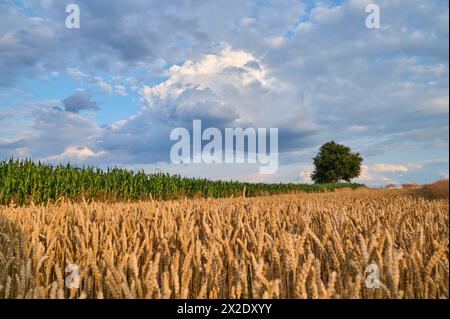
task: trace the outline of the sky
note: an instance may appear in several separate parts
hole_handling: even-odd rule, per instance
[[[29,158],[54,164],[70,162],[79,165],[92,165],[103,168],[117,166],[130,169],[143,169],[149,173],[162,171],[186,176],[261,182],[311,182],[312,160],[322,144],[331,140],[350,146],[364,158],[361,176],[356,181],[375,186],[415,182],[426,183],[449,177],[449,2],[441,0],[400,0],[296,1],[174,0],[170,1],[52,0],[0,0],[0,160],[12,158]],[[175,142],[170,139],[171,130],[178,127],[191,128],[193,119],[201,119],[203,128],[279,128],[278,171],[273,174],[260,174],[258,164],[171,164],[170,151]],[[380,10],[380,28],[366,28],[367,4],[377,4]],[[69,29],[66,25],[68,3],[80,7],[80,27]]]

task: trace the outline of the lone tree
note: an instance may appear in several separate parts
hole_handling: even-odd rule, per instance
[[[350,148],[344,145],[338,144],[332,141],[323,145],[314,160],[315,169],[311,176],[312,180],[317,184],[326,183],[335,183],[342,180],[348,182],[350,182],[352,178],[358,177],[361,172],[361,165],[363,160],[359,153],[352,153]]]

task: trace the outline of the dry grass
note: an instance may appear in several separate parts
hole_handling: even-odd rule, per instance
[[[419,189],[420,187],[420,185],[416,183],[405,183],[407,184],[402,184],[402,189],[407,190],[412,190]]]
[[[423,191],[427,192],[428,193],[430,197],[439,198],[449,198],[449,181],[447,178],[446,180],[442,180],[431,184],[427,184],[422,187]]]
[[[46,207],[0,208],[0,298],[448,298],[449,273],[448,252],[448,200],[409,196],[404,190],[361,190],[347,192],[316,194],[300,194],[253,198],[159,202],[146,202],[130,204],[71,204],[63,203]],[[380,279],[385,288],[369,289],[365,286],[365,269],[369,263],[376,263],[380,269]],[[66,265],[76,263],[80,268],[80,289],[69,289],[66,285]]]

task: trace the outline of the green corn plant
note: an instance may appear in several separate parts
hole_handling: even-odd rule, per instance
[[[260,183],[245,183],[234,181],[212,181],[205,179],[189,178],[163,173],[147,174],[143,171],[130,171],[115,167],[104,170],[92,167],[78,167],[71,164],[53,166],[39,162],[35,163],[29,159],[21,160],[9,159],[11,160],[0,162],[0,205],[7,205],[13,203],[20,205],[26,205],[31,203],[44,204],[64,199],[75,201],[82,199],[104,201],[131,201],[151,199],[165,200],[171,199],[203,197],[207,198],[236,197],[242,196],[245,187],[245,196],[249,197],[254,196],[295,192],[324,192],[346,187],[355,189],[364,185],[352,183],[340,183],[316,185],[289,183],[268,184]]]

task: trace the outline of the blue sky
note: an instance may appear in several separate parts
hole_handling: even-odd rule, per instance
[[[360,181],[372,185],[413,182],[425,183],[448,177],[448,118],[449,106],[448,61],[448,2],[439,0],[421,1],[370,1],[360,0],[338,1],[149,1],[145,0],[109,1],[0,0],[0,159],[26,157],[53,163],[66,162],[103,167],[115,165],[132,169],[161,170],[188,176],[273,182],[310,182],[312,158],[323,143],[332,140],[349,145],[364,156],[364,166]],[[259,175],[257,165],[177,165],[169,164],[170,132],[174,127],[187,127],[194,119],[201,119],[205,125],[222,129],[226,127],[278,127],[280,136],[279,171],[272,175]],[[81,29],[67,29],[65,6],[71,2],[80,6]],[[365,28],[366,7],[370,2],[380,6],[380,29]]]

